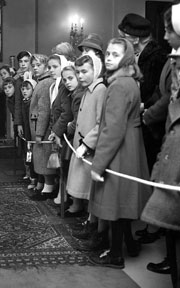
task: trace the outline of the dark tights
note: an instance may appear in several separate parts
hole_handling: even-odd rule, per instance
[[[169,261],[171,269],[171,277],[173,285],[174,288],[180,288],[180,232],[173,231],[171,230],[167,230],[166,233],[166,241],[167,253],[167,257]]]
[[[123,243],[123,239],[124,239],[127,246],[130,246],[133,240],[133,238],[131,228],[131,220],[129,219],[118,219],[118,220],[110,222],[111,230],[111,252],[112,256],[118,257],[122,257],[123,253],[122,251]]]

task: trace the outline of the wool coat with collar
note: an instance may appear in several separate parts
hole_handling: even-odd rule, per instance
[[[49,88],[53,81],[48,75],[45,75],[39,79],[38,78],[38,83],[35,88],[32,95],[29,113],[31,134],[32,140],[35,140],[36,136],[42,137],[42,140],[48,140],[48,136],[49,136],[51,131],[49,127],[51,110],[50,109],[50,105]],[[48,175],[55,174],[55,169],[51,169],[47,168],[47,163],[52,150],[52,144],[33,144],[33,155],[34,169],[36,173],[44,175]]]
[[[96,147],[97,141],[102,110],[103,104],[106,88],[104,84],[102,78],[98,78],[85,90],[80,104],[76,125],[75,133],[73,143],[75,150],[77,149],[82,142],[89,148],[94,151]],[[89,199],[90,190],[92,181],[90,172],[91,166],[83,162],[82,159],[77,158],[74,154],[72,154],[69,169],[67,184],[67,190],[70,195],[77,198],[84,199]],[[86,156],[87,160],[91,161],[93,156],[93,151],[91,154]]]
[[[60,83],[58,87],[58,93],[55,99],[52,104],[51,111],[51,117],[50,128],[61,140],[61,146],[62,144],[61,153],[61,161],[65,160],[69,160],[70,156],[70,151],[67,144],[64,139],[63,136],[64,132],[65,134],[67,133],[67,129],[68,123],[72,121],[73,117],[73,112],[72,114],[71,106],[72,100],[68,90],[66,88],[64,84],[63,84],[61,80]]]
[[[180,124],[180,97],[176,101],[169,104],[169,111],[166,126],[166,134],[165,139],[162,146],[161,151],[158,156],[157,162],[154,165],[151,177],[153,181],[171,185],[180,186]],[[176,230],[180,230],[180,192],[176,191],[168,190],[164,189],[154,188],[154,191],[145,208],[142,214],[142,220],[155,225],[169,229]]]
[[[92,170],[104,177],[104,182],[97,182],[93,181],[93,183],[90,195],[89,208],[89,212],[101,219],[113,221],[122,218],[135,219],[139,218],[142,211],[151,193],[151,189],[147,186],[105,172],[106,167],[114,171],[145,179],[149,178],[147,163],[142,134],[140,119],[140,90],[135,80],[128,74],[123,74],[120,69],[110,80],[110,84],[107,90],[103,107],[102,118],[100,126],[100,132],[94,158],[92,164]]]

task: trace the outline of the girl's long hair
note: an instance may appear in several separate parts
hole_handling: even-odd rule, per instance
[[[140,81],[142,78],[142,74],[139,67],[136,62],[135,59],[134,49],[133,46],[127,39],[117,37],[119,38],[114,38],[109,41],[108,45],[111,44],[115,44],[123,46],[124,50],[124,56],[121,60],[117,69],[117,70],[121,69],[128,70],[130,66],[132,69],[133,67],[134,72],[132,76],[134,79]],[[107,72],[107,77],[111,76],[115,71],[112,72],[108,71]]]

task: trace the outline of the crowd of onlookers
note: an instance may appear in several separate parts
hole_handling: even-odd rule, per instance
[[[64,194],[65,208],[64,217],[81,217],[86,212],[86,221],[74,226],[72,233],[74,237],[87,240],[79,246],[79,250],[97,251],[89,260],[93,264],[123,269],[125,265],[123,254],[123,243],[125,242],[128,254],[133,257],[139,255],[143,241],[151,241],[152,233],[148,232],[152,224],[158,227],[156,235],[163,232],[166,238],[167,257],[160,263],[149,263],[147,269],[159,273],[171,273],[173,287],[180,287],[180,192],[173,189],[180,183],[179,135],[180,107],[180,4],[172,4],[164,14],[165,38],[173,50],[170,55],[152,38],[152,26],[149,20],[135,13],[126,14],[118,26],[119,37],[110,39],[105,48],[100,35],[91,33],[79,43],[78,48],[81,55],[76,55],[72,46],[66,42],[62,42],[52,49],[52,55],[34,54],[23,50],[17,55],[18,67],[17,71],[8,65],[0,66],[0,74],[2,78],[2,89],[6,97],[7,106],[12,116],[14,127],[14,135],[21,144],[25,171],[25,178],[29,179],[28,189],[32,191],[30,198],[33,201],[49,201],[60,207],[62,200],[60,180],[62,176],[66,187]],[[121,177],[118,173],[173,186],[172,190],[165,187],[153,187]],[[132,220],[140,219],[146,222],[144,230],[136,231],[140,237],[140,242],[134,239],[131,227]],[[64,133],[76,152],[72,152],[65,139]]]

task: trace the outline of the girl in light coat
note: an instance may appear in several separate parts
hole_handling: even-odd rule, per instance
[[[98,134],[99,130],[99,126],[106,87],[103,83],[103,80],[101,76],[102,68],[102,63],[99,57],[95,55],[91,54],[89,55],[84,55],[79,58],[75,61],[75,65],[80,84],[86,89],[82,98],[78,114],[74,139],[73,144],[74,148],[76,149],[77,155],[73,154],[71,158],[68,176],[67,185],[67,191],[73,198],[73,203],[71,207],[65,212],[65,216],[68,217],[76,216],[80,215],[83,209],[82,199],[88,200],[90,192],[91,184],[90,170],[90,166],[83,162],[81,158],[85,157],[89,160],[91,160],[93,156],[97,141]]]

